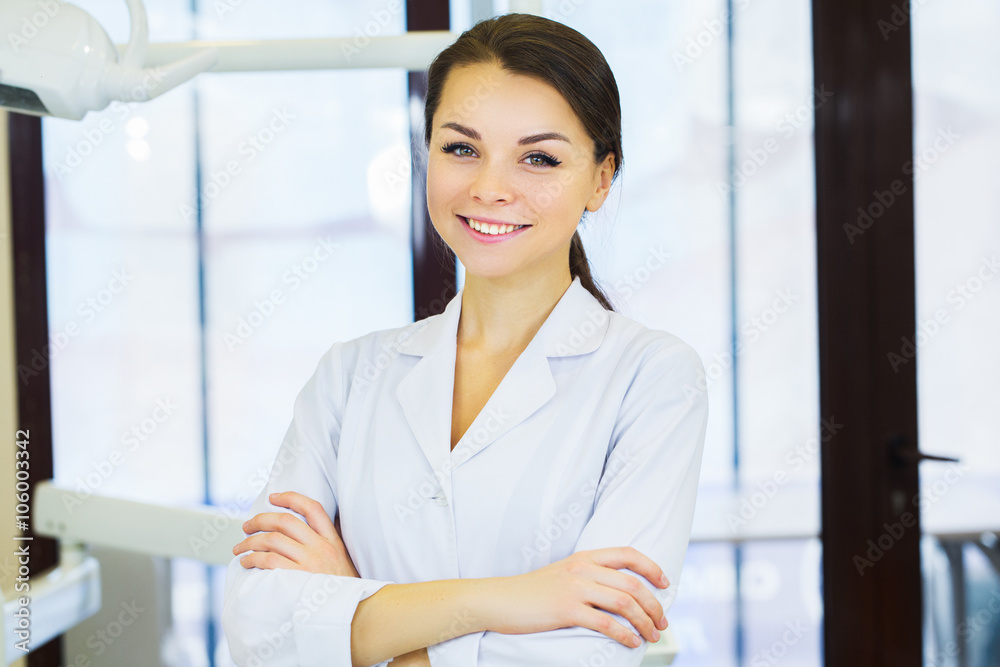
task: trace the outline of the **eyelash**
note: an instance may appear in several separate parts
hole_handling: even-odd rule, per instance
[[[544,166],[554,167],[557,166],[562,162],[543,152],[534,152],[528,156],[528,158],[539,157],[543,159],[545,163],[544,165],[530,165],[539,167]],[[469,150],[473,150],[469,145],[461,142],[446,143],[442,148],[442,152],[449,154],[454,153],[455,150],[461,148],[468,148]],[[460,158],[465,156],[456,156]]]

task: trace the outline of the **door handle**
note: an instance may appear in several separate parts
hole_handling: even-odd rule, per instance
[[[888,438],[887,443],[889,459],[893,466],[900,468],[904,467],[909,463],[915,462],[918,463],[925,460],[948,462],[959,462],[959,458],[927,454],[918,450],[916,447],[911,446],[907,438],[900,434],[894,434]]]

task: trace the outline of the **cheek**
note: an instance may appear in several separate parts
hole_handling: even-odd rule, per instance
[[[432,209],[437,206],[445,205],[454,198],[461,186],[459,175],[445,163],[433,159],[428,162],[426,188],[428,207]]]
[[[443,191],[446,179],[443,176],[442,171],[431,162],[428,166],[427,170],[426,187],[427,205],[432,211],[445,199]]]
[[[581,198],[579,184],[573,179],[554,175],[548,178],[536,180],[526,185],[523,191],[532,204],[533,208],[551,218],[558,219],[569,217],[575,217],[575,210]]]

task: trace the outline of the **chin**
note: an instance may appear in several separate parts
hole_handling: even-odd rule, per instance
[[[465,268],[466,276],[471,275],[481,279],[498,279],[507,277],[512,275],[516,272],[515,268],[509,265],[500,265],[496,263],[475,262],[467,263],[463,261],[461,265]]]

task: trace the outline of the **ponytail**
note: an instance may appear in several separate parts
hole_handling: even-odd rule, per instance
[[[607,297],[594,283],[579,231],[575,231],[571,241],[569,257],[570,272],[573,277],[579,277],[581,283],[601,304],[607,310],[614,312],[614,308]]]

